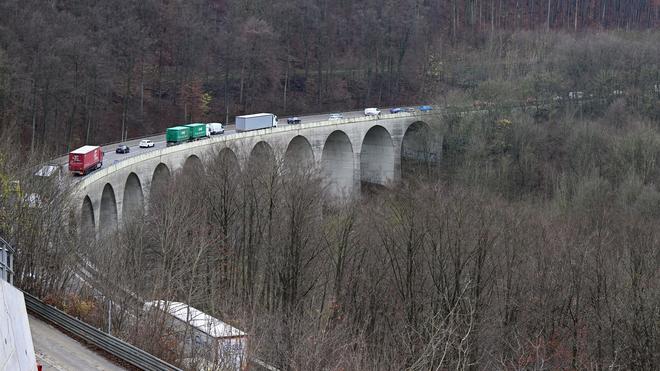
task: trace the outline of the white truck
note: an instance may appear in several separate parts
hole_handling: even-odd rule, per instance
[[[236,121],[236,131],[241,132],[262,129],[266,128],[277,127],[278,120],[277,116],[271,113],[261,113],[257,114],[245,115],[240,116],[236,116],[235,123]]]
[[[208,123],[207,126],[209,136],[210,135],[224,134],[224,128],[222,124],[220,123]]]

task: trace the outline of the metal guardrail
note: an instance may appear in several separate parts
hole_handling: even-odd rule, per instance
[[[70,333],[92,344],[114,356],[142,370],[175,370],[180,371],[182,370],[140,349],[117,338],[101,331],[88,324],[81,321],[51,306],[44,303],[35,297],[29,294],[24,292],[25,301],[27,309],[45,320],[55,324]]]
[[[8,282],[13,285],[14,272],[13,271],[13,255],[15,252],[14,248],[6,241],[0,236],[0,279],[4,280]]]

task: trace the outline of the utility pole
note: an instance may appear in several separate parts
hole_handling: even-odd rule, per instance
[[[112,304],[111,300],[108,299],[108,328],[107,333],[111,335],[111,326],[112,322],[111,315]]]

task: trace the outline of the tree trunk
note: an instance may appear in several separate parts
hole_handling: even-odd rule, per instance
[[[141,62],[140,83],[140,121],[143,128],[144,128],[144,61]]]
[[[283,112],[286,113],[287,111],[287,96],[288,88],[289,72],[290,68],[289,49],[289,44],[287,41],[286,56],[286,62],[284,79],[283,94]]]
[[[494,27],[495,19],[495,0],[491,0],[491,32],[494,33],[494,31],[495,25]]]
[[[127,134],[127,120],[128,104],[131,84],[132,76],[130,69],[127,75],[126,88],[123,101],[122,121],[121,132],[121,141],[126,140]]]
[[[553,0],[548,0],[547,3],[547,14],[546,27],[546,31],[549,32],[550,30],[550,21],[551,1]]]
[[[228,62],[229,61],[225,60],[224,73],[224,94],[225,116],[225,122],[224,120],[225,125],[227,125],[229,121],[229,104],[228,87],[229,71],[229,67]]]
[[[92,101],[91,106],[88,110],[87,125],[86,134],[86,138],[85,142],[90,144],[93,134],[92,130],[93,115],[95,104],[95,96],[92,96]]]
[[[31,142],[30,153],[33,154],[34,150],[35,143],[36,129],[36,115],[37,117],[36,108],[36,100],[37,84],[36,79],[33,80],[32,105],[32,131]]]
[[[319,109],[320,110],[322,106],[322,95],[323,75],[322,73],[323,69],[323,65],[321,53],[319,49],[320,49],[320,45],[318,45],[317,48],[317,56],[316,54],[317,62],[317,105]]]
[[[50,84],[50,80],[51,79],[47,78],[43,94],[42,103],[42,117],[41,136],[42,140],[46,138],[47,126],[48,109],[49,105]]]
[[[245,72],[245,65],[246,63],[244,58],[242,65],[241,63],[240,80],[240,86],[239,101],[239,105],[243,105],[244,103],[244,92]]]
[[[72,132],[73,125],[77,108],[77,101],[78,79],[78,63],[74,61],[74,75],[73,104],[70,115],[67,125],[66,136],[66,142],[67,152],[69,152],[71,148]]]
[[[157,75],[156,94],[157,103],[156,110],[156,116],[154,117],[160,117],[161,107],[161,100],[162,78],[162,67],[163,61],[162,54],[162,50],[163,49],[159,48],[158,53],[158,71]]]

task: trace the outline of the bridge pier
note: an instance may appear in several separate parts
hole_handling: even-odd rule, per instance
[[[353,155],[353,167],[352,186],[350,190],[344,195],[338,195],[340,196],[349,197],[354,194],[360,194],[361,190],[361,181],[362,171],[360,159],[361,159],[361,152],[355,152]]]

